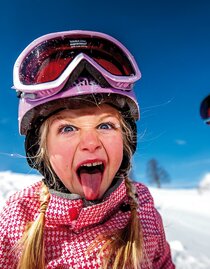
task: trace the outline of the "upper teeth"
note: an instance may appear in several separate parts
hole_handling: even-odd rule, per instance
[[[90,163],[82,164],[81,166],[91,167],[92,166],[102,165],[102,162],[92,162],[94,163]]]

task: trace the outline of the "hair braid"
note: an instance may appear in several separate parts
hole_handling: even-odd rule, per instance
[[[16,252],[21,251],[21,255],[17,266],[17,269],[35,269],[39,268],[40,269],[44,269],[45,267],[44,243],[44,237],[43,232],[44,234],[45,213],[50,199],[50,195],[48,189],[45,185],[46,184],[42,184],[42,186],[40,196],[40,212],[38,216],[34,222],[28,224],[24,233],[22,237],[18,243],[15,249]]]
[[[126,179],[125,177],[125,182],[127,193],[129,199],[129,203],[131,210],[131,215],[128,229],[129,231],[129,240],[132,244],[130,247],[130,254],[131,259],[133,262],[133,268],[135,269],[140,268],[140,262],[142,261],[143,257],[143,243],[141,225],[138,215],[138,206],[139,208],[138,196],[136,192],[136,189],[133,183],[133,181],[132,183],[128,177]]]

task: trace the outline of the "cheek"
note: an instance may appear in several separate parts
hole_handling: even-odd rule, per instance
[[[120,166],[123,158],[123,140],[121,135],[119,135],[114,138],[107,143],[106,147],[108,155],[109,155],[109,159],[113,161],[112,162],[117,166]]]
[[[53,154],[55,155],[50,155],[49,158],[50,163],[53,169],[59,178],[62,178],[68,169],[68,164],[67,160],[63,156],[58,154]]]
[[[65,147],[62,146],[57,143],[53,145],[49,144],[48,155],[50,163],[53,169],[58,176],[59,178],[63,178],[63,177],[69,169],[72,161],[71,162],[71,157],[72,155],[70,151],[69,153],[69,148],[65,146]]]
[[[119,141],[121,142],[116,143],[116,156],[118,156],[117,160],[119,165],[120,166],[122,162],[123,158],[123,141]]]

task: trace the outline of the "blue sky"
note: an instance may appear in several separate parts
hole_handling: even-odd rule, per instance
[[[169,173],[173,184],[188,185],[195,185],[202,178],[205,173],[210,172],[210,128],[201,121],[199,113],[199,108],[201,100],[210,93],[210,1],[192,1],[182,0],[171,1],[145,0],[125,1],[87,1],[51,0],[15,1],[7,0],[0,8],[0,28],[1,32],[0,53],[0,98],[1,102],[0,111],[0,171],[10,170],[15,172],[34,173],[28,166],[24,157],[24,137],[20,137],[18,133],[17,114],[18,101],[13,90],[11,90],[13,65],[20,52],[32,41],[36,38],[47,33],[59,31],[81,29],[100,31],[112,35],[125,44],[135,57],[142,73],[142,78],[136,85],[135,89],[141,109],[141,119],[138,123],[138,149],[134,157],[134,173],[137,180],[147,182],[145,174],[147,161],[154,157]]]

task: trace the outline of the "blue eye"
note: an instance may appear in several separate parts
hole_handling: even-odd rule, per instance
[[[67,126],[63,126],[60,128],[60,132],[63,133],[68,133],[73,132],[77,130],[77,128],[71,125],[65,125]]]
[[[110,123],[102,123],[97,127],[100,129],[105,130],[109,130],[114,129],[114,124]]]

